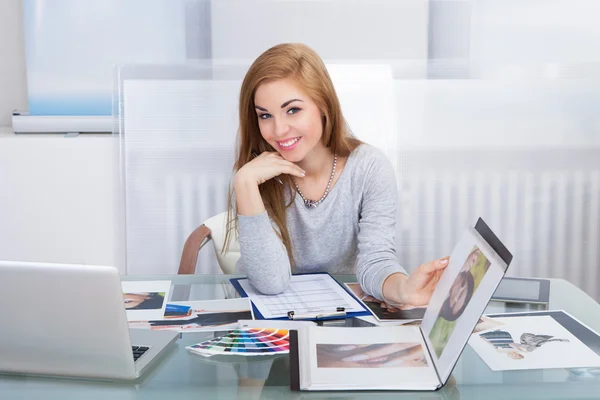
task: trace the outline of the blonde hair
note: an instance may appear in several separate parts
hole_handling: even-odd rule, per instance
[[[340,104],[331,79],[323,62],[316,52],[304,44],[292,43],[275,45],[259,56],[249,68],[242,83],[239,102],[239,125],[236,160],[233,171],[237,171],[254,158],[252,152],[276,151],[261,135],[258,124],[258,118],[255,110],[254,97],[259,86],[266,83],[288,78],[293,78],[316,104],[323,115],[323,133],[321,138],[323,145],[342,158],[348,156],[361,142],[352,135],[342,115]],[[291,203],[285,204],[284,190],[288,190],[292,202],[295,196],[290,176],[280,175],[283,185],[272,179],[260,185],[259,190],[267,213],[278,229],[277,233],[285,246],[292,266],[293,260],[290,236],[286,223],[286,209]],[[232,229],[237,226],[237,211],[233,206],[233,192],[230,188],[228,204],[228,227],[223,252],[227,249],[230,242]]]

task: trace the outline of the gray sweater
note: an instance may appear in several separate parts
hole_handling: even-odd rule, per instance
[[[334,274],[356,274],[361,287],[367,293],[383,300],[382,288],[384,280],[390,275],[398,272],[407,273],[399,264],[395,252],[395,232],[397,199],[398,195],[394,169],[382,151],[363,143],[351,153],[336,183],[325,200],[313,209],[306,208],[300,196],[296,195],[293,203],[287,210],[287,224],[291,239],[295,264],[292,270],[284,245],[274,230],[276,226],[265,213],[255,216],[238,216],[238,222],[241,257],[237,264],[238,273],[246,273],[251,284],[259,291],[265,294],[277,294],[283,292],[288,285],[291,273],[320,272],[324,271]]]

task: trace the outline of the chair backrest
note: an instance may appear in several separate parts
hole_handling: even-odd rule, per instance
[[[211,233],[210,235],[217,259],[220,267],[224,274],[234,274],[237,262],[240,257],[240,249],[236,231],[233,235],[228,249],[224,254],[222,251],[227,230],[227,211],[210,218],[204,222],[204,225],[210,229]]]

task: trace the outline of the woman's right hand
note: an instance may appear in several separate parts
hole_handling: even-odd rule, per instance
[[[305,177],[305,171],[295,164],[286,160],[278,152],[264,152],[262,153],[239,169],[235,176],[236,181],[242,180],[245,184],[250,182],[259,185],[281,174],[286,174],[298,177]]]

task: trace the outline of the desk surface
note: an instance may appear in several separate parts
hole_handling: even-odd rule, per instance
[[[184,333],[179,341],[150,371],[137,381],[131,383],[0,375],[0,398],[30,398],[61,399],[81,398],[90,399],[219,399],[240,398],[244,399],[327,398],[377,399],[382,398],[455,399],[503,399],[516,398],[555,399],[596,398],[600,392],[600,376],[578,375],[564,369],[492,372],[470,347],[466,347],[447,385],[440,391],[431,393],[391,392],[352,392],[308,393],[290,392],[289,385],[287,355],[274,359],[244,359],[233,362],[219,362],[193,355],[185,350],[185,346],[214,337],[215,332],[203,333]],[[600,305],[578,288],[566,281],[553,279],[551,284],[549,309],[564,309],[595,330],[600,332]],[[184,276],[123,277],[123,280],[146,280],[169,279],[175,284],[171,300],[198,300],[223,298],[231,287],[223,284],[228,282],[229,276],[204,275]],[[545,309],[538,306],[520,305],[507,306],[503,303],[491,302],[485,312],[524,311]],[[354,276],[336,276],[338,280],[346,282],[355,280]]]

